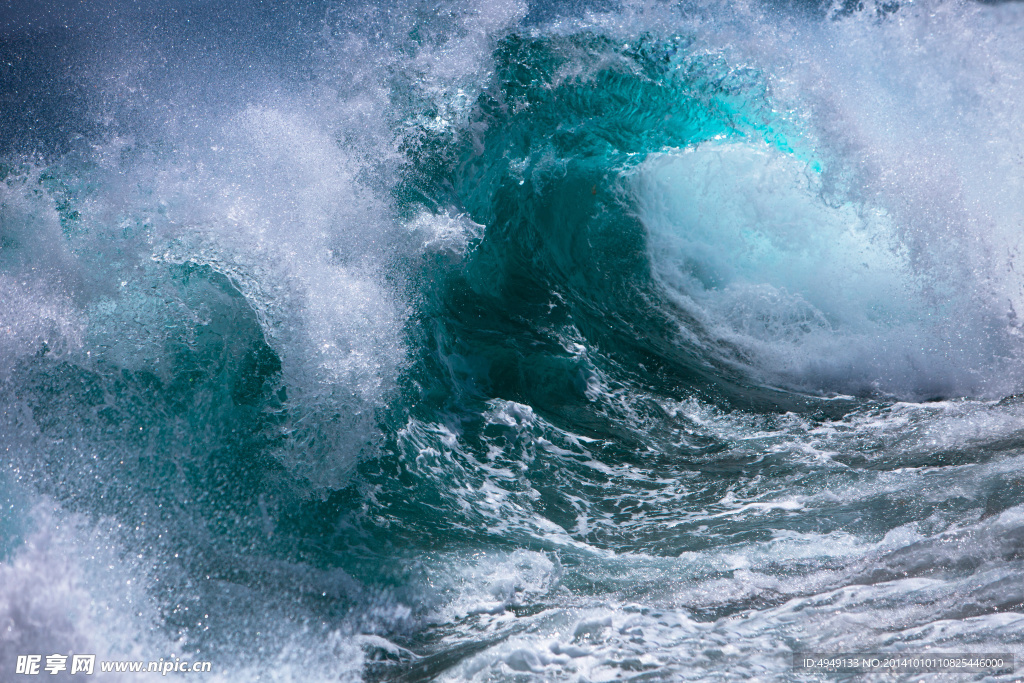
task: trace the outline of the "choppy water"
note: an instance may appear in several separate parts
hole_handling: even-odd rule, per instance
[[[1024,374],[1020,251],[1024,234],[1024,6],[923,1],[835,6],[711,2],[551,4],[486,0],[455,3],[257,5],[227,2],[8,4],[0,12],[0,663],[6,681],[18,655],[83,652],[109,659],[187,658],[214,662],[209,681],[818,680],[792,670],[792,652],[1024,652]]]

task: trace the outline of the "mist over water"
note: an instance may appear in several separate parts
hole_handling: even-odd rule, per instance
[[[49,3],[0,7],[0,670],[12,676],[19,654],[96,654],[99,660],[210,660],[213,681],[794,680],[793,652],[1024,652],[1024,503],[1019,255],[1024,205],[1024,9],[1013,3],[924,2],[826,6],[704,2],[541,4],[498,0],[451,4]],[[100,673],[63,680],[147,680],[154,675]],[[905,674],[901,680],[944,680],[944,674]]]

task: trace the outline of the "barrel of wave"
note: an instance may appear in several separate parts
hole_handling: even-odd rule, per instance
[[[719,344],[706,345],[706,352],[740,365],[761,381],[805,391],[862,394],[883,393],[906,397],[971,393],[969,367],[981,361],[950,342],[950,325],[956,324],[956,302],[939,311],[927,295],[927,284],[942,274],[917,273],[900,239],[899,227],[885,209],[827,194],[818,165],[760,141],[733,138],[652,154],[630,178],[639,214],[647,230],[651,271],[666,303],[685,312],[683,319],[697,320]]]

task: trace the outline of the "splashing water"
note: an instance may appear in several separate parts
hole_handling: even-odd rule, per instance
[[[181,1],[161,7],[114,2],[7,9],[0,27],[0,449],[0,669],[13,676],[18,655],[92,653],[101,661],[181,658],[214,663],[209,681],[795,680],[794,652],[1024,652],[1024,504],[1019,257],[1023,195],[1024,10],[1018,5],[942,1],[824,6],[745,3],[296,3],[287,8]],[[147,680],[146,674],[66,675],[66,680]]]

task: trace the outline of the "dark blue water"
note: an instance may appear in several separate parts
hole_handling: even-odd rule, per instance
[[[7,4],[0,16],[0,668],[11,677],[19,654],[94,653],[101,660],[210,660],[212,681],[818,680],[792,670],[793,652],[1024,652],[1024,428],[1020,255],[1024,201],[1024,12],[1018,5],[951,2],[831,6],[694,3],[533,4],[506,1],[438,5],[173,3]],[[65,680],[154,680],[100,673]]]

